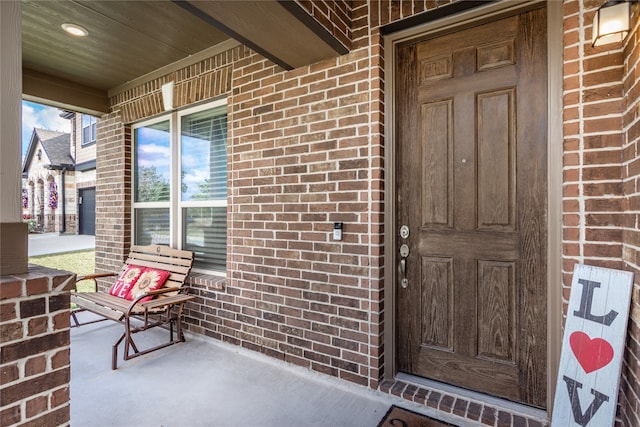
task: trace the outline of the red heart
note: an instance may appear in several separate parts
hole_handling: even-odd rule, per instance
[[[613,359],[614,351],[612,347],[606,340],[599,338],[592,339],[585,333],[578,331],[570,334],[570,346],[576,358],[586,373],[590,373],[607,365]]]

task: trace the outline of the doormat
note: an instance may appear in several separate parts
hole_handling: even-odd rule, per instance
[[[452,424],[446,423],[415,412],[404,409],[394,405],[393,404],[378,425],[378,427],[442,427],[455,426]]]

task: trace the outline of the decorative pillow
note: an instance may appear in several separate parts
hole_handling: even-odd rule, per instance
[[[140,266],[134,265],[128,265],[122,272],[120,276],[112,286],[109,291],[110,294],[121,298],[127,298],[130,290],[143,272],[144,268]]]
[[[132,300],[150,291],[158,289],[162,287],[171,273],[167,271],[146,267],[130,290],[127,299]],[[152,299],[154,297],[150,296],[140,300],[141,303]]]

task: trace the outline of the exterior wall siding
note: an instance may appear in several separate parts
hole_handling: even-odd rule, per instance
[[[82,140],[83,136],[82,119],[82,114],[77,114],[71,121],[71,137],[72,145],[75,141],[75,146],[72,146],[72,154],[77,164],[81,164],[90,161],[95,160],[96,156],[96,146],[95,142],[84,144]]]
[[[194,273],[190,280],[197,299],[186,308],[186,323],[191,331],[242,346],[291,363],[383,391],[487,425],[545,425],[548,421],[475,400],[395,380],[385,380],[384,315],[384,56],[379,27],[452,2],[448,1],[384,1],[324,2],[298,2],[352,50],[346,55],[287,72],[243,45],[202,62],[119,94],[111,99],[113,112],[98,122],[96,264],[98,271],[118,270],[131,242],[131,123],[162,113],[160,86],[170,80],[176,81],[175,108],[226,96],[228,104],[228,225],[227,278]],[[616,425],[640,425],[640,362],[640,315],[638,209],[640,119],[638,74],[640,70],[637,26],[624,45],[594,49],[590,45],[591,20],[600,2],[589,0],[565,0],[563,6],[564,33],[563,44],[563,236],[563,291],[565,312],[574,264],[578,262],[634,271],[636,276]],[[337,242],[331,238],[334,221],[344,223],[344,240]]]

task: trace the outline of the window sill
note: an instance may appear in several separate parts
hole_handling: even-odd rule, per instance
[[[222,276],[210,274],[196,272],[192,272],[189,277],[189,282],[193,285],[204,287],[208,290],[223,291],[226,289],[226,284],[227,280],[226,276]]]

